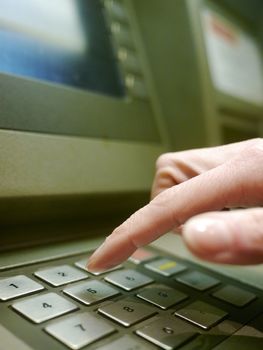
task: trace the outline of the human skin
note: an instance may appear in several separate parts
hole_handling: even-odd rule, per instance
[[[88,263],[88,269],[93,271],[104,270],[119,264],[125,260],[138,248],[146,245],[171,230],[179,232],[190,250],[200,258],[218,263],[239,264],[254,264],[263,262],[263,208],[259,207],[263,205],[263,139],[253,139],[246,141],[222,146],[170,153],[160,156],[156,163],[156,173],[152,188],[152,199],[149,204],[137,211],[109,235],[100,248],[93,254]],[[240,208],[228,211],[221,209]]]

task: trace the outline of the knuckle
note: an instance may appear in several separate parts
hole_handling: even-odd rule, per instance
[[[231,180],[232,190],[232,202],[239,203],[246,206],[257,205],[261,205],[263,200],[263,139],[253,139],[246,149],[245,149],[236,157],[230,160],[227,165],[226,172],[226,176]]]
[[[160,155],[157,160],[156,163],[156,168],[158,169],[168,166],[166,165],[171,165],[173,156],[172,157],[172,153],[165,153],[161,155]]]
[[[118,227],[116,228],[115,229],[111,235],[106,238],[106,241],[111,241],[117,238],[119,239],[121,236],[124,240],[125,238],[126,243],[132,244],[135,248],[137,247],[136,242],[137,241],[133,239],[133,235],[134,229],[135,228],[138,221],[138,218],[136,218],[136,213],[135,213],[132,215]]]
[[[174,203],[175,193],[173,188],[172,188],[159,194],[158,197],[154,198],[151,202],[151,206],[150,208],[152,212],[161,212],[165,213],[167,224],[168,222],[170,227],[177,227],[181,226],[183,222],[179,216],[173,204]]]
[[[143,245],[143,239],[139,233],[138,235],[138,229],[144,226],[144,216],[142,210],[142,209],[133,214],[126,220],[125,225],[125,231],[126,237],[129,242],[134,248],[138,248]]]
[[[159,179],[168,177],[172,176],[173,172],[173,168],[172,167],[167,165],[167,166],[157,169],[156,173],[156,177]]]
[[[163,190],[171,187],[177,184],[178,182],[178,177],[175,170],[172,166],[168,166],[161,168],[157,169],[156,173],[155,178],[153,189],[159,193],[160,193],[160,190]]]

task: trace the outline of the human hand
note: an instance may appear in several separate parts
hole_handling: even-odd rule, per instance
[[[170,230],[180,230],[183,238],[188,247],[195,255],[207,260],[220,263],[241,264],[263,263],[263,208],[259,208],[263,203],[263,139],[254,139],[238,143],[223,146],[164,154],[157,160],[156,173],[152,189],[152,199],[150,203],[136,212],[122,224],[114,230],[104,243],[93,255],[89,261],[88,268],[92,270],[98,270],[107,269],[120,263],[126,259],[138,248],[151,242]],[[245,207],[250,209],[240,209],[229,211],[218,211],[227,208],[235,208],[237,207]]]

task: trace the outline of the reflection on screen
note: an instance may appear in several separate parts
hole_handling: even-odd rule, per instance
[[[57,0],[53,1],[41,0],[0,0],[0,71],[40,79],[104,93],[115,96],[124,96],[124,90],[116,60],[113,54],[109,36],[103,15],[100,0]]]

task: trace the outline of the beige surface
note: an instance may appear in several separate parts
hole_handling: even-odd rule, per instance
[[[1,341],[0,346],[0,350],[5,350],[9,349],[9,350],[13,349],[26,350],[31,350],[33,349],[23,342],[1,325],[0,326],[0,337]]]
[[[102,239],[88,239],[86,240],[77,240],[74,242],[61,243],[45,245],[39,247],[27,248],[20,250],[15,250],[6,252],[2,252],[0,256],[0,271],[8,268],[12,268],[18,266],[25,265],[37,262],[46,261],[53,259],[60,258],[66,256],[84,253],[90,250],[94,250],[102,241]]]
[[[41,195],[101,193],[142,190],[149,189],[153,176],[155,160],[160,153],[164,152],[163,146],[156,144],[112,141],[84,138],[43,135],[23,132],[5,131],[0,130],[0,160],[1,166],[0,171],[1,185],[0,183],[1,198],[13,196],[25,196]]]

